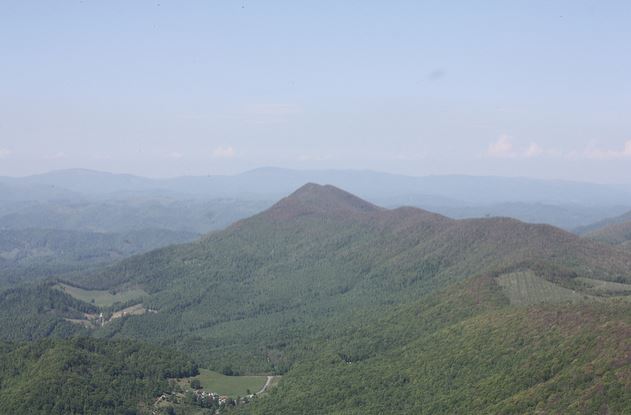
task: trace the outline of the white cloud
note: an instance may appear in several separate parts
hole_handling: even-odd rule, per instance
[[[631,140],[627,140],[619,150],[605,149],[591,146],[581,153],[572,152],[572,158],[583,158],[599,160],[610,160],[627,158],[631,158]]]
[[[0,159],[1,159],[5,158],[11,154],[12,154],[12,151],[8,150],[10,149],[0,147]]]
[[[486,153],[487,157],[500,158],[531,158],[544,156],[578,160],[610,160],[631,159],[631,140],[627,140],[620,149],[605,149],[592,144],[581,150],[563,151],[555,149],[544,148],[535,142],[531,142],[527,147],[519,147],[514,145],[510,137],[506,135],[501,135],[497,141],[489,146]]]
[[[532,158],[547,155],[554,155],[558,152],[551,150],[542,148],[539,144],[532,142],[526,147],[519,147],[515,146],[509,136],[505,135],[501,135],[497,141],[489,146],[487,150],[487,156],[497,158]]]
[[[212,157],[215,158],[227,159],[235,157],[236,153],[233,147],[229,146],[227,147],[219,146],[214,149],[212,153]]]
[[[487,150],[487,155],[491,157],[497,157],[501,158],[510,157],[515,157],[513,145],[510,139],[507,135],[501,135],[497,141],[489,146]]]
[[[543,148],[536,143],[532,142],[534,143],[530,143],[529,147],[526,149],[524,155],[529,158],[532,157],[536,157],[542,155],[544,152]]]

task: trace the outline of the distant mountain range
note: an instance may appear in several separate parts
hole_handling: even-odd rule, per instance
[[[293,170],[277,168],[261,168],[232,176],[190,176],[162,179],[153,179],[123,174],[116,174],[79,169],[54,171],[44,174],[18,178],[0,177],[0,183],[6,186],[26,186],[33,191],[49,192],[48,197],[63,197],[71,192],[87,195],[115,195],[120,193],[163,194],[167,193],[208,198],[277,198],[308,182],[332,184],[372,201],[384,198],[426,197],[441,205],[447,205],[451,203],[490,204],[510,202],[560,204],[580,204],[593,206],[619,204],[631,205],[631,184],[627,187],[577,182],[545,180],[514,177],[472,176],[457,175],[416,177],[368,171],[342,170]]]
[[[208,208],[216,218],[224,216],[225,220],[215,219],[210,223],[206,220],[185,223],[174,223],[172,219],[161,218],[156,225],[142,224],[141,228],[154,226],[171,230],[206,231],[227,226],[230,222],[266,208],[275,200],[308,182],[325,183],[340,187],[381,206],[392,207],[408,205],[429,209],[455,218],[490,216],[507,216],[534,223],[547,223],[567,229],[572,229],[623,213],[631,208],[631,187],[520,178],[466,176],[437,176],[415,177],[367,171],[339,170],[291,170],[276,168],[263,168],[231,176],[208,176],[155,179],[77,169],[56,171],[45,174],[18,178],[0,177],[0,212],[20,210],[25,207],[41,211],[35,213],[41,221],[49,217],[47,204],[66,205],[70,202],[115,204],[136,209],[142,204],[184,202],[189,206],[205,202],[223,200],[224,207]],[[77,229],[71,224],[53,224],[49,228],[60,226],[69,229]],[[242,203],[249,203],[249,208],[240,209]],[[0,215],[0,227],[12,225],[3,224]]]

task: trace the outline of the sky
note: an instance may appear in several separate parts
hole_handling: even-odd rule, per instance
[[[156,177],[187,175],[232,174],[263,166],[309,169],[366,169],[413,175],[452,174],[519,176],[631,184],[631,1],[373,1],[129,0],[0,0],[0,175],[19,176],[66,168],[86,168]]]

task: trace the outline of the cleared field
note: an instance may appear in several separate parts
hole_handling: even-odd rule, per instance
[[[180,380],[183,387],[189,387],[191,380],[198,379],[203,389],[207,391],[216,393],[220,395],[226,395],[232,397],[241,396],[245,396],[248,390],[253,394],[259,391],[265,384],[267,380],[267,376],[226,376],[217,372],[212,371],[205,369],[200,369],[200,374],[197,376]]]
[[[147,293],[141,289],[132,289],[113,294],[105,290],[87,290],[63,284],[57,284],[55,288],[62,290],[73,297],[86,302],[95,304],[100,307],[107,307],[112,305],[117,302],[125,302],[145,296]]]
[[[498,283],[504,290],[512,305],[528,305],[544,303],[575,302],[590,300],[594,300],[594,297],[560,286],[539,277],[532,272],[515,272],[498,277]]]
[[[143,314],[147,311],[142,304],[136,304],[113,313],[110,320],[116,319],[117,318],[121,318],[125,316],[132,315],[141,315]]]

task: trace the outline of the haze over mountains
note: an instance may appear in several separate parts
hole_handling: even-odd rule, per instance
[[[601,219],[623,213],[631,204],[631,186],[612,185],[519,178],[469,176],[436,176],[414,177],[367,171],[337,170],[291,170],[275,168],[262,168],[233,176],[181,177],[166,179],[152,179],[129,175],[106,173],[79,169],[57,171],[45,174],[18,178],[0,178],[4,190],[0,198],[4,203],[13,202],[66,200],[75,198],[113,201],[164,198],[179,200],[201,199],[206,200],[226,199],[264,202],[268,204],[308,182],[332,184],[380,205],[392,207],[407,205],[429,208],[456,217],[489,216],[512,216],[530,221],[555,224],[569,229],[589,224]],[[231,221],[221,221],[208,227],[223,227]]]
[[[263,168],[232,176],[180,177],[165,179],[156,179],[78,169],[54,171],[49,173],[19,178],[0,177],[0,230],[4,243],[0,249],[0,283],[9,285],[21,279],[36,279],[73,271],[81,267],[107,262],[149,249],[187,241],[209,231],[221,229],[238,220],[261,211],[269,206],[276,200],[307,182],[332,183],[383,207],[415,206],[458,219],[477,217],[511,217],[531,223],[547,223],[570,230],[619,215],[631,208],[631,193],[623,186],[516,178],[461,176],[441,176],[413,177],[366,171],[338,170],[290,170],[275,168]],[[91,239],[93,243],[67,245],[69,231],[85,242]],[[109,238],[111,246],[98,254],[88,246],[103,246],[104,238]],[[150,238],[152,242],[140,241],[135,235],[161,235]],[[63,250],[63,254],[54,260],[50,258]]]
[[[90,195],[114,195],[125,192],[148,193],[155,192],[207,197],[281,197],[307,182],[325,183],[338,186],[365,198],[400,197],[411,195],[424,195],[430,197],[445,198],[467,203],[488,204],[507,202],[571,203],[594,205],[631,203],[631,185],[606,185],[590,183],[536,179],[483,176],[431,176],[415,177],[369,171],[349,170],[293,170],[269,167],[257,169],[231,176],[189,176],[161,179],[154,179],[124,174],[117,174],[81,169],[60,170],[48,173],[17,178],[1,177],[0,182],[7,186],[31,186],[33,190],[56,189],[62,196],[64,191]]]

